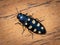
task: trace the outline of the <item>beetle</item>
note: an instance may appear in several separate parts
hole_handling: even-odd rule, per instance
[[[16,16],[19,21],[20,22],[14,23],[17,24],[21,24],[23,26],[23,30],[22,34],[23,34],[25,30],[24,27],[28,29],[28,30],[32,35],[32,39],[33,37],[33,33],[41,35],[39,34],[46,34],[46,30],[44,26],[44,24],[43,26],[41,22],[43,21],[40,21],[40,20],[36,18],[36,19],[31,16],[32,15],[28,16],[26,12],[26,14],[20,13],[19,14],[17,9],[16,7],[17,12],[17,16]],[[14,15],[13,17],[15,17]],[[8,17],[8,16],[7,15],[7,17]]]
[[[32,33],[33,36],[33,33],[35,33],[35,34],[46,34],[46,30],[45,27],[42,25],[41,21],[38,20],[38,19],[33,18],[32,16],[28,16],[27,14],[18,13],[17,18],[21,24],[22,23],[22,25],[28,29],[28,31]],[[23,33],[25,30],[23,30]],[[32,33],[32,32],[34,32]]]

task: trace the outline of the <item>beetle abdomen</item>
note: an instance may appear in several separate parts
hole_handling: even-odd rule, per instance
[[[28,29],[29,30],[35,33],[40,34],[45,34],[46,32],[45,28],[40,22],[35,19],[31,18],[28,18],[25,22],[24,24]]]

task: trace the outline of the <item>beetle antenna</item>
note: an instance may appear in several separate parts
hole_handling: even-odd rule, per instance
[[[17,6],[16,9],[17,13],[19,13]]]

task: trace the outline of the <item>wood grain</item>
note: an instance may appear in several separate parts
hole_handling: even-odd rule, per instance
[[[58,0],[0,0],[0,45],[60,45],[60,1]],[[45,21],[41,22],[45,27],[47,31],[48,32],[44,35],[40,35],[36,34],[33,35],[33,40],[32,37],[31,33],[29,33],[29,32],[26,28],[24,34],[23,35],[21,34],[23,30],[23,27],[20,25],[19,24],[15,25],[16,22],[18,22],[17,17],[16,19],[17,13],[16,7],[20,13],[21,10],[21,13],[25,13],[23,14],[28,13],[28,15],[32,15],[33,18],[38,18],[39,20],[43,20]]]

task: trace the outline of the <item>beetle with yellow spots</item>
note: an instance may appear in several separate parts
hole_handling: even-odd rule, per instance
[[[26,16],[28,15],[26,14],[19,13],[17,16],[17,18],[22,24],[24,26],[31,32],[38,34],[45,34],[46,33],[46,29],[45,28],[40,22],[38,19],[34,19],[34,18],[30,16]],[[24,30],[23,31],[24,33]]]

